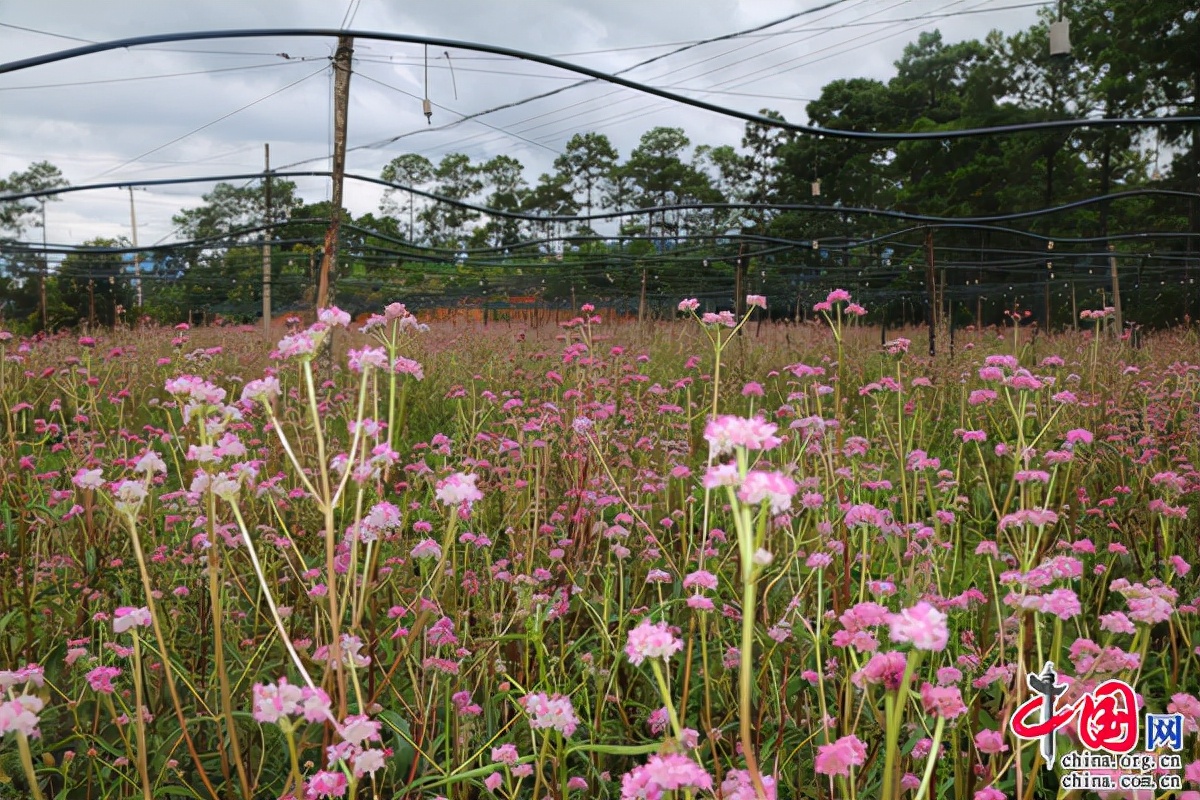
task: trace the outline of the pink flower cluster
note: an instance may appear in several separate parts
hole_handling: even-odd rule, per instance
[[[526,696],[522,702],[532,729],[551,729],[559,731],[563,736],[569,738],[577,729],[579,722],[569,697],[557,694],[548,696],[543,693],[534,693]]]
[[[743,448],[749,450],[769,450],[779,446],[783,440],[774,435],[778,427],[760,418],[745,418],[729,415],[722,415],[712,420],[706,425],[704,436],[709,443],[714,455],[719,456],[733,452],[735,448]]]
[[[666,622],[651,623],[649,619],[644,619],[639,625],[630,630],[625,651],[631,663],[639,666],[646,658],[668,660],[683,648],[683,642],[671,632],[670,628]]]
[[[622,776],[621,800],[661,800],[668,792],[691,791],[706,791],[712,789],[712,777],[706,770],[689,757],[680,754],[652,755],[647,763],[639,766]]]
[[[289,684],[286,677],[281,677],[277,685],[257,684],[253,687],[253,705],[252,716],[258,723],[275,724],[294,716],[302,716],[307,722],[321,722],[333,719],[330,709],[330,698],[323,690]]]
[[[477,476],[463,473],[454,473],[438,483],[436,490],[436,499],[443,504],[450,506],[459,506],[465,504],[469,507],[473,503],[483,499],[483,494],[476,486]]]

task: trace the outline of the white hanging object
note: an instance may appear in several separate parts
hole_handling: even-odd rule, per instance
[[[811,187],[811,192],[813,197],[819,197],[821,193],[821,184],[819,180],[817,180],[812,182]]]
[[[1049,28],[1050,50],[1050,56],[1069,55],[1071,51],[1071,46],[1069,32],[1069,21],[1061,19],[1051,23]]]

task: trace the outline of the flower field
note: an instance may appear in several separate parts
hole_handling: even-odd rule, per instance
[[[784,326],[756,319],[767,300],[751,295],[745,320],[683,300],[676,322],[613,325],[591,307],[559,327],[425,325],[397,303],[360,325],[335,308],[269,344],[255,328],[143,329],[32,339],[0,335],[0,798],[722,798],[942,798],[990,800],[1085,796],[1066,787],[1062,756],[1077,751],[1142,752],[1140,714],[1182,714],[1181,787],[1100,791],[1107,797],[1200,797],[1200,650],[1197,495],[1200,490],[1200,344],[1193,329],[1147,335],[1139,347],[1109,334],[1105,311],[1086,312],[1079,332],[1037,336],[1022,327],[960,332],[928,357],[922,331],[881,333],[862,324],[865,310],[839,289],[815,309],[819,322]],[[1035,738],[1019,739],[1010,725],[1048,661],[1080,714],[1062,721],[1053,769]],[[1133,742],[1091,706],[1113,679],[1136,690]]]

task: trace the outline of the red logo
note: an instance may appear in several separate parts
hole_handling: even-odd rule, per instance
[[[1138,742],[1138,724],[1136,696],[1131,686],[1123,681],[1112,679],[1105,681],[1073,703],[1062,702],[1061,697],[1067,687],[1058,683],[1052,662],[1047,664],[1041,674],[1028,676],[1029,687],[1036,695],[1019,706],[1010,721],[1010,728],[1017,737],[1028,740],[1041,739],[1048,766],[1052,766],[1054,757],[1053,735],[1077,717],[1079,738],[1084,747],[1092,751],[1105,750],[1114,754],[1132,753]]]

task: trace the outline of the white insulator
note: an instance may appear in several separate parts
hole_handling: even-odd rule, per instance
[[[1049,28],[1050,50],[1050,56],[1069,55],[1071,51],[1071,47],[1069,31],[1069,22],[1065,20],[1061,19],[1052,23]]]

